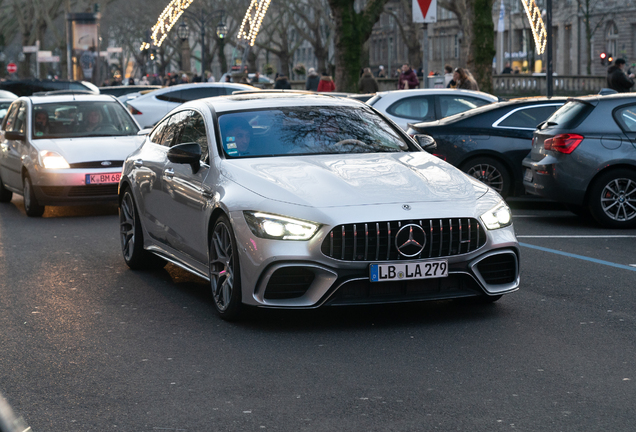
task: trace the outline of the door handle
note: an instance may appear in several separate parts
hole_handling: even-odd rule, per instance
[[[169,168],[164,170],[164,176],[170,179],[174,177],[174,170],[171,168]]]
[[[133,164],[135,167],[139,167],[143,166],[143,161],[144,160],[138,159],[134,161]]]

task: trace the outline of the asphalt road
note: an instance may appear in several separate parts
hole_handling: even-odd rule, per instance
[[[117,213],[115,208],[48,208],[42,219],[26,218],[20,197],[0,207],[0,390],[35,431],[483,431],[632,431],[636,422],[636,343],[634,339],[636,287],[635,231],[604,230],[550,204],[514,201],[514,223],[522,246],[522,287],[491,306],[448,301],[402,306],[334,308],[317,311],[257,311],[251,319],[229,324],[216,317],[207,284],[171,265],[158,272],[133,272],[126,267],[120,254]]]

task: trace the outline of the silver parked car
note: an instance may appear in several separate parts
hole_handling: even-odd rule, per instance
[[[143,142],[143,137],[138,136],[139,127],[123,105],[112,96],[88,95],[66,95],[68,96],[22,97],[13,102],[2,124],[0,135],[0,202],[10,202],[14,193],[23,195],[25,210],[28,216],[42,216],[46,205],[71,205],[97,203],[117,202],[117,189],[124,159]]]
[[[125,161],[120,186],[121,245],[125,262],[133,269],[164,265],[167,260],[209,281],[215,306],[224,319],[234,319],[246,305],[277,308],[314,308],[318,306],[400,302],[467,297],[493,301],[519,287],[519,250],[508,207],[497,192],[423,150],[411,138],[365,104],[353,100],[308,94],[250,94],[196,100],[178,107],[156,125],[143,145]]]

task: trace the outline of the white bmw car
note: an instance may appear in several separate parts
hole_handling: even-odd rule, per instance
[[[116,202],[118,185],[124,160],[143,142],[143,137],[138,136],[139,126],[121,103],[112,96],[88,95],[69,95],[65,96],[23,97],[13,102],[2,124],[0,135],[0,202],[10,202],[14,193],[23,195],[25,210],[28,216],[42,216],[47,205],[71,205]]]
[[[125,160],[120,186],[120,236],[124,260],[132,269],[165,265],[169,261],[209,281],[216,308],[225,319],[237,318],[246,305],[275,308],[315,308],[319,306],[401,302],[470,297],[492,302],[519,287],[519,247],[515,237],[509,208],[494,190],[426,152],[407,135],[367,105],[356,101],[320,95],[264,92],[191,101],[177,108],[156,125],[142,146]]]

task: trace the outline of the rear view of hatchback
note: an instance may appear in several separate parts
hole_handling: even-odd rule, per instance
[[[636,95],[618,94],[609,96],[594,96],[572,99],[554,114],[534,132],[531,152],[524,160],[524,185],[526,192],[564,203],[577,214],[589,213],[603,226],[615,228],[630,228],[636,226]]]

